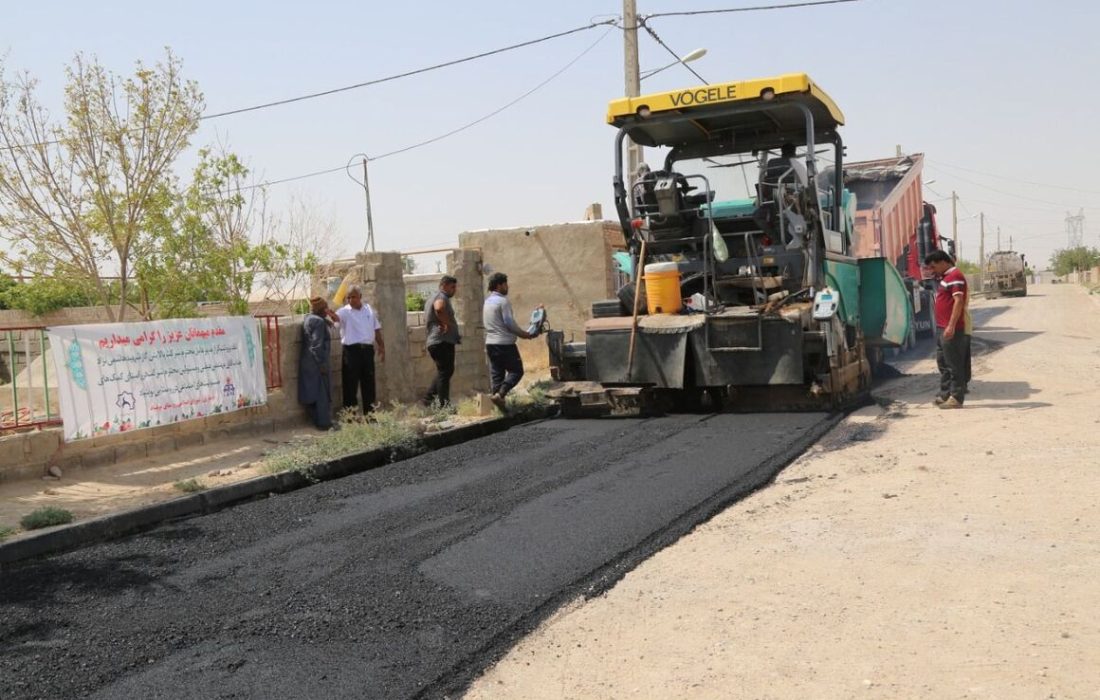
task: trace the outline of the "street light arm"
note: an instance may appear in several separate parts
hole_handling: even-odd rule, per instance
[[[685,64],[699,59],[706,55],[708,49],[704,48],[697,48],[684,56],[666,65],[656,69],[644,72],[639,79],[643,80],[674,66],[681,64]]]

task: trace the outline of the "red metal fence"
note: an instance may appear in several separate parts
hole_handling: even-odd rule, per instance
[[[275,315],[255,315],[260,324],[268,389],[278,388],[282,387],[281,366],[281,354],[279,316]]]

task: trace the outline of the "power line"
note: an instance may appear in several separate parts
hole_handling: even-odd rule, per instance
[[[569,69],[595,48],[611,32],[610,27],[594,42],[554,73],[523,94],[500,107],[470,122],[435,137],[375,156],[367,156],[368,163],[374,161],[413,150],[439,141],[462,132],[487,120],[511,107],[537,92]],[[245,191],[333,173],[347,169],[345,165],[339,167],[321,170],[301,175],[263,182],[239,188],[238,191]]]
[[[656,13],[646,15],[644,19],[648,19],[658,17],[689,16],[757,11],[778,10],[849,3],[862,1],[860,0],[817,0],[813,1],[795,3],[766,5],[748,7],[708,10],[702,10]]]
[[[1007,181],[1043,187],[1087,194],[1100,195],[1100,191],[1096,191],[1063,186],[1051,183],[1032,181],[1009,177],[1005,176],[946,163],[942,161],[930,159],[925,160],[937,166],[950,168]]]
[[[956,174],[948,172],[937,166],[929,164],[929,167],[943,174],[969,184],[977,186],[990,191],[1017,199],[1021,199],[1054,206],[1064,208],[1070,208],[1075,205],[1065,204],[1027,196],[998,189],[985,184],[964,178]]]
[[[362,88],[396,80],[472,61],[541,43],[605,25],[614,25],[618,22],[614,19],[594,22],[579,27],[485,52],[385,77],[345,86],[256,105],[203,115],[200,119],[206,120],[279,106]]]
[[[681,57],[666,44],[657,34],[653,28],[646,23],[647,18],[643,18],[640,22],[641,25],[653,39],[671,55],[676,61],[682,65],[700,80],[704,84],[710,85],[699,73],[681,59]]]
[[[203,115],[198,118],[202,121],[270,108],[376,85],[457,65],[549,41],[602,26],[618,26],[618,18],[599,21],[592,20],[589,24],[496,49],[393,75],[345,86],[256,105]],[[0,146],[0,150],[12,150],[61,144],[62,139],[51,139],[40,141]],[[140,129],[128,133],[141,133]]]
[[[413,150],[436,142],[471,128],[493,117],[518,103],[538,91],[565,72],[596,47],[611,32],[610,27],[594,42],[561,68],[534,87],[513,100],[485,115],[471,122],[433,138],[372,157],[367,160],[373,161]]]

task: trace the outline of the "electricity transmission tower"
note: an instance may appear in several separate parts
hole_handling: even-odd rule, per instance
[[[1082,208],[1077,215],[1073,215],[1068,212],[1065,221],[1068,240],[1068,247],[1071,249],[1081,247],[1084,241],[1085,217]]]

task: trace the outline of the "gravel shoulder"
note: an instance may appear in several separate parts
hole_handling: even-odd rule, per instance
[[[629,573],[608,593],[567,606],[522,641],[469,688],[466,698],[789,698],[793,697],[930,698],[1100,698],[1100,503],[1095,495],[1100,452],[1100,304],[1075,285],[1038,285],[1027,298],[975,301],[976,343],[987,350],[975,359],[973,390],[963,411],[940,411],[929,403],[936,385],[934,362],[928,359],[904,363],[907,375],[878,390],[879,405],[855,413],[780,475],[775,484],[739,502]]]

